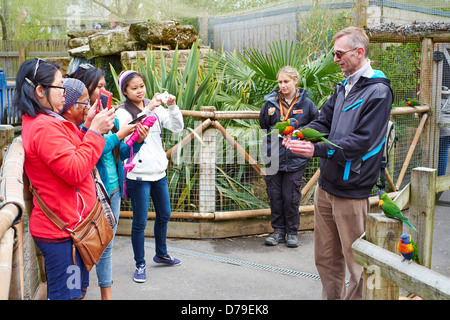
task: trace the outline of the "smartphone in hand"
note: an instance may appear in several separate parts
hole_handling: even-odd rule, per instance
[[[148,116],[144,114],[140,116],[133,120],[128,123],[130,125],[137,123],[144,119],[144,118]]]
[[[99,97],[102,107],[105,108],[111,109],[112,107],[112,93],[103,89],[100,89],[99,92]]]

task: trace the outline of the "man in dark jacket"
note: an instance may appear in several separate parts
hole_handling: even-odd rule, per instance
[[[266,175],[265,179],[271,208],[271,224],[274,230],[273,234],[265,240],[265,245],[275,245],[281,242],[287,242],[287,247],[298,247],[298,241],[297,233],[300,224],[299,209],[301,197],[301,189],[303,173],[310,159],[294,153],[282,146],[282,139],[278,132],[273,132],[267,136],[267,144],[264,144],[268,156],[266,160]],[[315,105],[308,97],[308,91],[296,87],[299,80],[299,73],[294,67],[286,66],[279,71],[277,76],[279,87],[265,97],[266,102],[260,112],[259,120],[261,128],[271,131],[276,123],[290,119],[295,118],[302,127],[318,117],[318,111]]]
[[[339,64],[346,78],[342,83],[338,84],[332,97],[323,105],[318,119],[306,126],[328,134],[328,139],[343,148],[337,148],[327,143],[314,144],[306,141],[284,141],[285,146],[293,152],[309,157],[320,157],[320,175],[315,193],[315,261],[323,286],[322,299],[362,299],[362,267],[354,261],[351,246],[354,241],[364,233],[366,216],[369,209],[369,195],[378,178],[393,97],[389,79],[385,78],[383,73],[372,69],[368,58],[369,40],[363,29],[350,26],[334,35],[334,61]],[[347,290],[345,284],[345,271],[346,265],[350,273],[350,278]]]

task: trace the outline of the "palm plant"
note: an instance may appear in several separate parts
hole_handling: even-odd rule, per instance
[[[138,58],[136,70],[143,75],[147,91],[147,98],[151,98],[157,92],[167,91],[176,96],[177,105],[183,110],[199,110],[201,106],[216,105],[223,88],[222,74],[217,71],[217,66],[224,62],[220,59],[204,65],[198,47],[196,42],[190,51],[183,73],[179,71],[179,53],[176,49],[170,68],[167,68],[163,53],[159,64],[156,63],[155,53],[148,49],[145,61]],[[197,150],[190,152],[189,148],[178,151],[177,156],[172,158],[167,175],[169,186],[169,191],[172,197],[172,211],[190,211],[198,209],[198,186],[199,180],[198,155]],[[216,188],[218,197],[217,206],[219,210],[224,209],[226,204],[232,203],[239,208],[252,208],[266,206],[263,202],[253,196],[251,183],[244,183],[240,174],[236,175],[234,170],[226,170],[216,165]],[[171,134],[164,131],[163,138],[167,150],[180,141],[185,134]],[[185,117],[185,124],[186,131],[194,132],[192,128],[196,127],[195,118]],[[117,73],[111,65],[111,71],[117,86]],[[203,143],[199,135],[194,134],[195,138],[199,143]],[[120,94],[121,101],[125,98]]]
[[[218,97],[218,101],[227,103],[229,110],[235,101],[234,109],[250,106],[250,109],[259,109],[264,102],[264,96],[277,88],[277,73],[283,67],[289,65],[297,69],[300,75],[299,87],[310,92],[310,97],[319,108],[329,97],[333,91],[334,84],[340,80],[342,76],[338,65],[334,63],[331,53],[319,55],[318,59],[311,61],[303,55],[299,43],[278,41],[269,45],[269,52],[265,53],[257,49],[244,49],[244,52],[223,53],[221,57],[217,53],[213,53],[216,60],[220,58],[225,62],[220,63],[217,68],[224,73],[225,89]]]

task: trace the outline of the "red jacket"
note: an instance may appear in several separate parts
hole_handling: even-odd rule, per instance
[[[25,154],[24,168],[27,175],[40,196],[50,209],[73,229],[78,223],[84,219],[94,206],[97,198],[96,194],[95,183],[92,177],[92,170],[101,156],[105,143],[105,138],[93,131],[89,131],[85,134],[73,123],[62,118],[55,114],[51,115],[39,114],[35,119],[24,114],[22,124],[22,137]],[[60,239],[70,237],[67,231],[61,232],[44,214],[34,199],[34,206],[29,223],[30,233],[36,237],[48,239]]]

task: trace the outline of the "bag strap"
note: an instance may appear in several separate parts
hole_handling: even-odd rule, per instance
[[[65,231],[66,230],[70,232],[72,232],[73,231],[68,228],[69,224],[65,223],[48,207],[42,199],[37,192],[36,188],[33,187],[30,181],[29,189],[35,198],[39,206],[44,213],[61,231]]]

